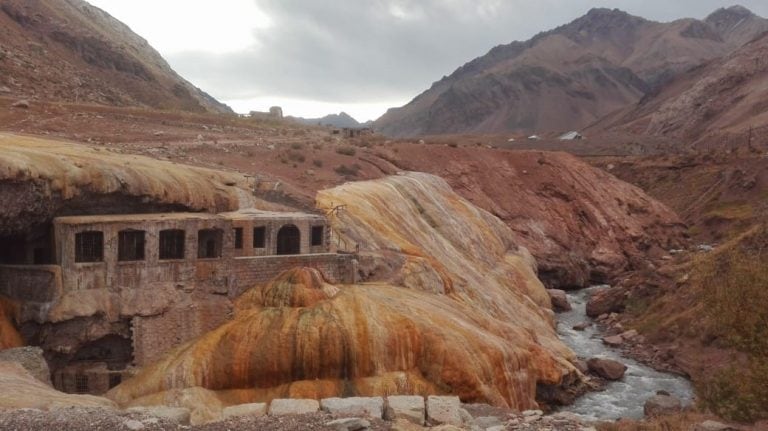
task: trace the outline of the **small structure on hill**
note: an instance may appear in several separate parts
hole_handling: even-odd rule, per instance
[[[565,133],[558,137],[559,140],[583,140],[584,136],[578,132],[576,131],[572,131]]]
[[[539,135],[535,135],[535,134],[530,136],[526,139],[531,140],[541,140],[541,137]]]

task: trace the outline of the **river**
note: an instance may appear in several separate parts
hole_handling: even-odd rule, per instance
[[[628,368],[622,380],[608,383],[604,391],[588,393],[578,399],[573,405],[562,408],[589,420],[611,420],[623,417],[638,419],[643,417],[643,406],[646,400],[656,394],[656,391],[663,390],[678,398],[686,405],[693,401],[693,390],[689,380],[679,376],[656,371],[629,358],[622,356],[621,351],[610,348],[602,343],[600,333],[595,324],[582,331],[577,331],[571,328],[577,324],[592,320],[586,316],[586,304],[591,293],[607,286],[597,286],[569,293],[568,298],[573,310],[558,315],[558,332],[561,338],[580,358],[587,359],[594,357],[601,357],[617,360],[625,364]]]

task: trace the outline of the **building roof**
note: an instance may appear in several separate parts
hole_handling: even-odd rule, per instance
[[[173,221],[206,220],[215,221],[234,220],[302,220],[325,221],[325,217],[315,214],[296,212],[286,212],[264,211],[253,209],[245,209],[240,211],[216,214],[206,213],[192,213],[188,212],[166,213],[126,214],[68,216],[54,218],[54,223],[66,225],[101,224],[124,223],[135,223]]]

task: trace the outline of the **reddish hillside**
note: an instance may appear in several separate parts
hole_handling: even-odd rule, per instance
[[[0,5],[0,95],[42,100],[95,103],[118,106],[140,106],[201,112],[231,112],[227,106],[220,103],[176,74],[162,57],[143,39],[113,17],[81,0],[1,0]]]

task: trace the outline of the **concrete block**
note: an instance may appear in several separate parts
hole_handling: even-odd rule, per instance
[[[382,397],[351,397],[349,398],[327,398],[320,401],[321,410],[334,414],[348,416],[362,417],[383,418],[384,401]]]
[[[445,424],[459,427],[463,425],[461,410],[461,403],[459,397],[455,396],[429,396],[426,403],[427,417],[427,423],[431,425],[440,425]]]
[[[387,399],[387,404],[384,418],[391,421],[399,419],[404,419],[415,424],[422,426],[425,424],[426,414],[426,409],[424,397],[419,396],[389,396]]]
[[[273,416],[294,415],[312,413],[319,411],[319,401],[312,399],[275,399],[270,403],[269,410],[269,415]]]

